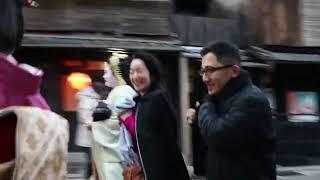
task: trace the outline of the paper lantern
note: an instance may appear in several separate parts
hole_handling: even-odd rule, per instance
[[[71,87],[78,90],[85,88],[91,85],[92,81],[89,75],[88,75],[84,73],[76,72],[74,72],[70,74],[67,79],[68,83],[70,83]]]

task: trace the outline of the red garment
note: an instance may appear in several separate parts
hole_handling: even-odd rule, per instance
[[[123,121],[123,123],[128,130],[130,134],[132,137],[133,141],[135,141],[136,137],[135,121],[135,111],[131,111],[133,112]]]
[[[0,109],[5,108],[11,106],[31,106],[38,107],[44,109],[50,109],[47,103],[44,98],[40,94],[40,88],[42,73],[39,75],[34,75],[27,71],[7,61],[7,56],[0,53]],[[4,118],[0,118],[1,123],[0,130],[0,163],[5,162],[11,160],[15,157],[15,136],[16,120],[15,116],[10,115],[10,116]]]

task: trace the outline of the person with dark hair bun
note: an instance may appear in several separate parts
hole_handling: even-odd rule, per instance
[[[66,158],[68,147],[69,134],[68,123],[66,120],[51,111],[46,101],[40,94],[40,87],[43,71],[27,64],[20,64],[12,55],[20,45],[24,34],[24,26],[22,9],[24,5],[31,6],[35,5],[35,1],[29,0],[0,0],[0,98],[0,119],[1,123],[0,130],[0,145],[1,149],[0,158],[0,179],[46,179],[50,180],[57,179],[62,179],[66,177]],[[56,171],[47,171],[54,168]],[[55,162],[51,161],[55,158]]]
[[[24,27],[22,9],[24,5],[28,5],[32,1],[12,0],[1,0],[0,3],[0,70],[0,108],[3,108],[14,105],[35,106],[44,109],[50,109],[46,101],[40,94],[40,89],[41,79],[43,74],[42,70],[38,69],[27,64],[19,64],[17,60],[12,55],[17,48],[19,47],[23,37]]]

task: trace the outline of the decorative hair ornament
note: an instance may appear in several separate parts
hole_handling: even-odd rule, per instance
[[[111,58],[109,59],[112,71],[113,71],[114,75],[118,81],[119,85],[126,85],[126,83],[123,77],[123,75],[119,66],[120,60],[121,59],[115,56],[111,56]]]
[[[37,7],[40,5],[34,0],[22,0],[24,1],[24,5],[28,7]]]

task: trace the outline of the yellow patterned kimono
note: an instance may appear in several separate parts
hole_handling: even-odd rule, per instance
[[[14,168],[12,180],[63,180],[67,179],[67,159],[69,135],[69,126],[67,120],[53,112],[33,107],[12,107],[0,110],[0,117],[3,117],[14,112],[17,118],[16,137],[16,153],[14,163]]]

